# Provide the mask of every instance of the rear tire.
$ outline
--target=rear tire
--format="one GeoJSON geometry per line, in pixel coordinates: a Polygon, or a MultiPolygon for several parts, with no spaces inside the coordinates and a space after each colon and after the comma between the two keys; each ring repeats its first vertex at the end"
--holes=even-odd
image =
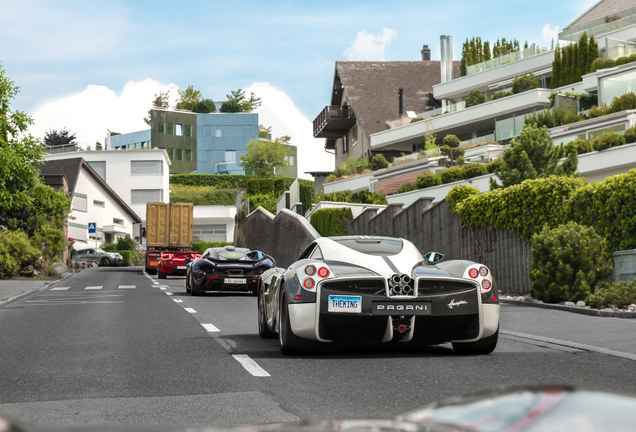
{"type": "Polygon", "coordinates": [[[186,293],[191,293],[190,276],[188,275],[186,275],[185,287],[186,293]]]}
{"type": "MultiPolygon", "coordinates": [[[[297,337],[293,332],[290,324],[287,299],[285,293],[281,292],[282,299],[280,303],[278,320],[279,324],[278,329],[280,346],[281,352],[285,355],[289,355],[302,352],[312,351],[315,346],[312,341],[297,337]]],[[[282,286],[281,289],[285,289],[282,286]]]]}
{"type": "Polygon", "coordinates": [[[107,258],[102,258],[99,265],[102,266],[110,266],[111,264],[110,260],[107,258]]]}
{"type": "Polygon", "coordinates": [[[453,342],[452,345],[455,352],[459,354],[467,354],[484,355],[492,353],[496,347],[498,341],[498,337],[499,329],[497,329],[495,333],[492,335],[474,342],[453,342]]]}
{"type": "Polygon", "coordinates": [[[258,314],[258,326],[259,334],[261,338],[272,338],[276,336],[275,332],[271,330],[267,324],[266,319],[264,307],[264,303],[260,294],[259,293],[257,302],[258,314]]]}

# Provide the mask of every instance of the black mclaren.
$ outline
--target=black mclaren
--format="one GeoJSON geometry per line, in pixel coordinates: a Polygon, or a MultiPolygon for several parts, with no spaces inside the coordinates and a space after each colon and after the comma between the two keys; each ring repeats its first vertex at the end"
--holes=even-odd
{"type": "Polygon", "coordinates": [[[274,259],[260,251],[253,251],[249,249],[230,246],[207,249],[201,256],[188,264],[186,276],[186,292],[194,296],[208,293],[231,292],[243,292],[256,295],[260,279],[262,273],[276,266],[274,259]]]}

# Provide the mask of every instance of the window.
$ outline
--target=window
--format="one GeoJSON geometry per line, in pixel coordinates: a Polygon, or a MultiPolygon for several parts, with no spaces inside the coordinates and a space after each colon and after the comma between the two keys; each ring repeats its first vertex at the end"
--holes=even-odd
{"type": "Polygon", "coordinates": [[[311,254],[309,258],[311,259],[318,260],[324,260],[323,255],[319,246],[316,246],[316,247],[311,254]]]}
{"type": "Polygon", "coordinates": [[[183,128],[182,124],[175,124],[175,135],[178,136],[182,136],[183,134],[183,128]]]}
{"type": "Polygon", "coordinates": [[[165,123],[161,122],[159,122],[157,128],[157,132],[162,134],[165,133],[165,123]]]}
{"type": "Polygon", "coordinates": [[[93,205],[96,207],[105,208],[105,202],[103,201],[93,200],[93,205]]]}
{"type": "Polygon", "coordinates": [[[225,241],[226,239],[227,227],[224,225],[198,225],[193,227],[193,234],[195,238],[199,241],[225,241]]]}
{"type": "Polygon", "coordinates": [[[160,189],[132,189],[131,192],[131,204],[145,204],[148,202],[163,202],[163,191],[160,189]]]}
{"type": "Polygon", "coordinates": [[[166,130],[165,131],[166,134],[171,135],[173,134],[174,130],[174,124],[172,123],[166,123],[165,126],[166,130]]]}
{"type": "Polygon", "coordinates": [[[106,162],[104,161],[91,161],[87,162],[89,166],[91,166],[103,180],[106,180],[106,162]]]}
{"type": "Polygon", "coordinates": [[[225,162],[229,162],[234,163],[236,162],[236,151],[234,150],[226,150],[225,153],[225,162]]]}
{"type": "Polygon", "coordinates": [[[124,221],[123,219],[113,218],[113,224],[122,226],[124,225],[124,221]]]}
{"type": "Polygon", "coordinates": [[[191,137],[192,135],[192,125],[185,124],[187,125],[183,125],[183,132],[184,136],[186,136],[191,137]]]}
{"type": "Polygon", "coordinates": [[[185,149],[184,152],[184,160],[187,161],[192,161],[192,150],[190,149],[185,149]]]}
{"type": "Polygon", "coordinates": [[[358,141],[358,128],[355,124],[351,130],[351,139],[354,146],[358,141]]]}
{"type": "Polygon", "coordinates": [[[286,156],[284,157],[286,158],[284,158],[287,163],[288,166],[294,166],[295,160],[294,156],[290,155],[286,156]]]}
{"type": "Polygon", "coordinates": [[[175,147],[174,152],[174,160],[180,161],[183,160],[183,150],[181,149],[176,149],[175,147]]]}
{"type": "Polygon", "coordinates": [[[342,139],[342,152],[343,154],[348,153],[348,146],[347,135],[344,135],[342,139]]]}
{"type": "Polygon", "coordinates": [[[82,212],[87,212],[87,196],[82,194],[76,193],[73,195],[72,202],[72,206],[73,210],[79,211],[82,212]]]}
{"type": "Polygon", "coordinates": [[[223,136],[222,131],[220,128],[216,128],[218,129],[215,129],[215,134],[214,136],[218,138],[222,137],[223,136]]]}
{"type": "Polygon", "coordinates": [[[162,171],[163,165],[161,161],[131,161],[131,175],[161,175],[162,171]]]}

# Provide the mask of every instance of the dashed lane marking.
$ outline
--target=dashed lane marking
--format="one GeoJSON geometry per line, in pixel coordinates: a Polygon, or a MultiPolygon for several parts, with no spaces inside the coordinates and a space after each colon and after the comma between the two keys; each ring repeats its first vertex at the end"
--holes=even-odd
{"type": "Polygon", "coordinates": [[[89,286],[85,287],[85,290],[100,290],[104,287],[102,286],[89,286]]]}
{"type": "Polygon", "coordinates": [[[219,330],[217,327],[210,323],[203,323],[201,324],[207,332],[220,332],[220,328],[219,330]]]}
{"type": "Polygon", "coordinates": [[[183,303],[183,300],[179,299],[173,299],[174,302],[179,303],[183,303]]]}
{"type": "Polygon", "coordinates": [[[271,375],[262,368],[252,359],[247,355],[233,355],[234,358],[252,375],[256,377],[268,377],[271,375]]]}
{"type": "Polygon", "coordinates": [[[172,292],[166,291],[164,292],[169,296],[173,296],[174,294],[172,292]]]}
{"type": "Polygon", "coordinates": [[[197,313],[197,311],[195,309],[191,308],[184,308],[187,312],[192,313],[197,313]]]}
{"type": "Polygon", "coordinates": [[[70,289],[70,287],[53,287],[55,288],[51,288],[50,291],[64,291],[70,289]]]}
{"type": "Polygon", "coordinates": [[[121,289],[136,289],[136,286],[134,285],[119,285],[118,288],[121,289]]]}

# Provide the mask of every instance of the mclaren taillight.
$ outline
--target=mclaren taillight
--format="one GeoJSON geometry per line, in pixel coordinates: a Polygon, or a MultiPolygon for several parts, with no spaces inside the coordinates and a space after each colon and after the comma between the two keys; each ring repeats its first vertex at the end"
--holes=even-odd
{"type": "Polygon", "coordinates": [[[484,277],[488,275],[489,271],[487,267],[483,266],[481,266],[479,270],[479,274],[484,277]]]}
{"type": "Polygon", "coordinates": [[[489,290],[492,286],[492,284],[490,280],[486,279],[484,279],[481,284],[483,289],[485,290],[489,290]]]}
{"type": "Polygon", "coordinates": [[[318,270],[318,274],[321,278],[325,278],[329,276],[329,271],[326,267],[322,267],[318,270]]]}
{"type": "Polygon", "coordinates": [[[316,270],[315,266],[311,265],[309,265],[305,267],[305,274],[309,276],[313,276],[316,272],[316,270]]]}
{"type": "Polygon", "coordinates": [[[310,290],[314,287],[315,283],[313,279],[312,278],[308,278],[303,281],[303,287],[308,290],[310,290]]]}
{"type": "Polygon", "coordinates": [[[471,268],[468,273],[470,277],[474,279],[478,277],[479,273],[479,271],[475,268],[471,268]]]}

